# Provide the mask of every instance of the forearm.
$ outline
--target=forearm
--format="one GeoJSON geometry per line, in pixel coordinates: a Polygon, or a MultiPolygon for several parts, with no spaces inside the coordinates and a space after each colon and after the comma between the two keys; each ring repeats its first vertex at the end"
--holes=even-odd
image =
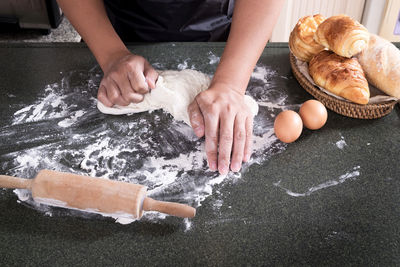
{"type": "Polygon", "coordinates": [[[283,0],[237,0],[235,6],[231,28],[228,40],[219,64],[215,73],[212,83],[224,84],[237,91],[244,94],[253,69],[259,58],[272,33],[275,24],[277,20],[282,6],[284,2],[283,0]]]}
{"type": "Polygon", "coordinates": [[[103,0],[58,0],[59,5],[72,24],[85,41],[96,58],[103,71],[108,67],[107,65],[114,56],[128,52],[128,50],[119,37],[113,28],[107,16],[104,5],[103,0]]]}

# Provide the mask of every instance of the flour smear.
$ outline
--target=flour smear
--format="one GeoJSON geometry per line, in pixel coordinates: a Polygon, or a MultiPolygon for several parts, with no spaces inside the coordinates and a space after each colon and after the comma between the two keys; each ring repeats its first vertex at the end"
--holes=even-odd
{"type": "MultiPolygon", "coordinates": [[[[23,108],[11,106],[15,111],[12,118],[12,124],[1,128],[2,150],[10,153],[0,155],[2,172],[12,176],[32,178],[42,169],[48,169],[141,184],[148,187],[148,195],[158,200],[173,201],[199,207],[206,198],[213,194],[215,210],[223,205],[220,190],[225,184],[235,182],[254,164],[260,164],[275,154],[285,149],[285,145],[276,139],[273,132],[273,119],[281,111],[288,108],[286,101],[287,96],[275,87],[269,86],[269,81],[274,78],[280,79],[276,72],[267,66],[258,65],[251,79],[248,92],[260,105],[259,115],[255,117],[254,132],[254,152],[251,161],[244,165],[240,173],[230,173],[226,176],[221,176],[208,170],[203,140],[198,140],[190,127],[183,123],[174,121],[170,115],[161,111],[147,112],[133,115],[113,116],[103,114],[98,111],[96,105],[96,92],[101,79],[100,69],[96,67],[89,71],[74,71],[64,75],[61,81],[45,87],[34,102],[23,108]],[[20,129],[25,129],[23,134],[20,129]]],[[[91,218],[96,215],[78,211],[51,207],[34,202],[29,192],[25,190],[15,190],[20,202],[36,209],[48,216],[78,216],[91,218]]],[[[163,214],[149,212],[144,215],[143,220],[157,221],[166,218],[163,214]]],[[[220,59],[210,53],[210,64],[214,64],[220,59]]],[[[184,220],[187,230],[193,226],[191,220],[184,220]]],[[[187,67],[187,61],[183,61],[179,68],[183,69],[187,67]]]]}
{"type": "Polygon", "coordinates": [[[324,182],[317,185],[312,186],[309,188],[304,192],[298,193],[300,192],[294,192],[291,190],[282,186],[280,181],[273,183],[273,185],[280,188],[286,192],[286,194],[287,194],[293,197],[304,197],[309,196],[314,193],[321,190],[334,186],[338,185],[351,180],[355,180],[359,175],[360,177],[360,166],[355,166],[351,171],[345,173],[345,174],[341,175],[336,179],[329,180],[324,182]]]}

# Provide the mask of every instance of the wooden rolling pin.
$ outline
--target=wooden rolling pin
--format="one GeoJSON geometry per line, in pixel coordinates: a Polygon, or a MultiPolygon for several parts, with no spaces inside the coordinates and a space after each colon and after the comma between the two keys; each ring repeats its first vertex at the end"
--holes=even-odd
{"type": "Polygon", "coordinates": [[[61,207],[79,209],[84,211],[100,213],[115,214],[131,214],[135,219],[139,219],[143,216],[143,211],[156,211],[167,214],[184,218],[190,218],[194,217],[196,212],[195,208],[183,204],[159,201],[146,197],[147,189],[145,186],[117,181],[54,171],[48,170],[41,170],[34,179],[28,179],[18,178],[10,176],[0,175],[0,187],[9,188],[30,189],[32,193],[33,199],[37,202],[49,205],[61,207]]]}

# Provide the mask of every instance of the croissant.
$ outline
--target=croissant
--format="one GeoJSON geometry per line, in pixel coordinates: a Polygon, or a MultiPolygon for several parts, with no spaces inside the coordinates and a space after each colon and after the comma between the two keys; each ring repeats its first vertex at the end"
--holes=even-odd
{"type": "Polygon", "coordinates": [[[400,50],[390,42],[375,35],[371,34],[369,43],[367,48],[362,51],[357,57],[366,75],[367,79],[370,83],[389,95],[400,99],[400,50]]]}
{"type": "Polygon", "coordinates": [[[361,51],[367,47],[369,39],[369,34],[366,28],[359,23],[348,16],[345,15],[331,16],[319,25],[314,36],[316,42],[333,51],[337,54],[341,56],[350,58],[361,51]]]}
{"type": "Polygon", "coordinates": [[[317,14],[313,16],[306,16],[301,18],[297,23],[293,29],[290,35],[289,40],[289,47],[292,53],[299,59],[306,62],[309,62],[313,56],[325,48],[314,40],[314,35],[317,28],[325,19],[321,14],[317,14]]]}
{"type": "Polygon", "coordinates": [[[316,84],[335,94],[358,104],[367,104],[369,100],[370,94],[368,84],[361,66],[356,58],[347,58],[337,55],[331,51],[324,50],[313,57],[309,64],[309,72],[316,84]]]}

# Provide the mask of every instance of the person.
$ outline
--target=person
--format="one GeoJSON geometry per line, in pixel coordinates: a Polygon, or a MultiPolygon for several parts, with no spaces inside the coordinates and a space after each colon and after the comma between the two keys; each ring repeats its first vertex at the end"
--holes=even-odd
{"type": "Polygon", "coordinates": [[[231,170],[235,172],[239,171],[243,162],[247,162],[250,158],[252,150],[253,118],[249,108],[245,105],[243,97],[253,70],[271,34],[284,2],[283,0],[129,0],[58,0],[59,5],[71,23],[80,34],[94,55],[104,74],[98,89],[98,100],[108,107],[118,104],[122,106],[142,101],[145,94],[154,88],[159,74],[146,59],[129,51],[123,42],[142,41],[148,42],[163,41],[226,41],[226,45],[208,90],[199,93],[188,108],[191,124],[195,134],[200,138],[205,136],[205,149],[210,170],[226,174],[231,170]]]}

